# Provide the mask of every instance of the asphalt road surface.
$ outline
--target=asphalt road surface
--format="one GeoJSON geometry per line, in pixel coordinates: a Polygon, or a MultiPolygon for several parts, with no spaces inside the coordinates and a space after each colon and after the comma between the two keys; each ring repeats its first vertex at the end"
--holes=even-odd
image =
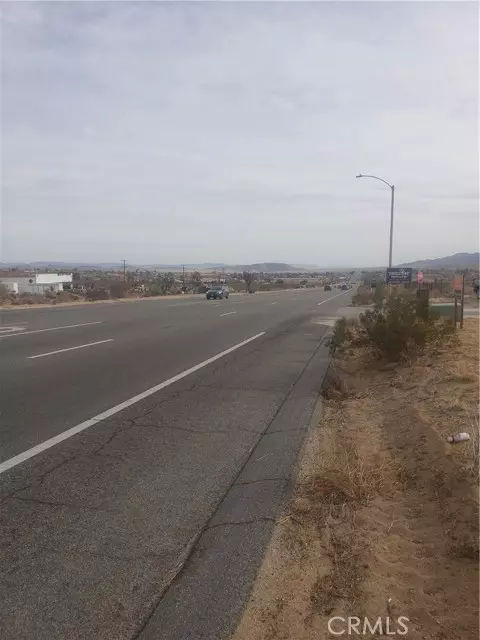
{"type": "Polygon", "coordinates": [[[229,638],[244,605],[278,511],[287,493],[294,462],[310,419],[328,359],[323,318],[349,302],[351,291],[298,290],[265,294],[231,296],[229,300],[210,301],[194,298],[99,304],[72,307],[0,311],[0,426],[1,550],[0,637],[5,640],[165,638],[169,640],[229,638]]]}

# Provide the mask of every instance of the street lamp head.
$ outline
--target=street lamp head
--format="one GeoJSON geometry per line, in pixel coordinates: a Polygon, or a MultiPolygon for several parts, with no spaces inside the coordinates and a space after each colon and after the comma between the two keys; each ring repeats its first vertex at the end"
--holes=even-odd
{"type": "Polygon", "coordinates": [[[357,178],[361,178],[364,176],[361,174],[359,174],[355,177],[357,178]]]}

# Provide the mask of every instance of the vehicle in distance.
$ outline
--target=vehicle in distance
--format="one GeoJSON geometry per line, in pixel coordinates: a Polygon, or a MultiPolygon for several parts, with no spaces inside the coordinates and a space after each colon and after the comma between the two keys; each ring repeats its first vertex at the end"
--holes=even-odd
{"type": "Polygon", "coordinates": [[[324,287],[324,291],[330,291],[332,290],[331,285],[327,284],[324,287]]]}
{"type": "Polygon", "coordinates": [[[207,300],[212,299],[220,299],[227,298],[228,300],[229,294],[229,290],[227,286],[221,285],[214,285],[207,290],[206,295],[207,300]]]}
{"type": "Polygon", "coordinates": [[[340,288],[342,289],[340,290],[348,290],[349,287],[345,284],[342,284],[340,288]]]}

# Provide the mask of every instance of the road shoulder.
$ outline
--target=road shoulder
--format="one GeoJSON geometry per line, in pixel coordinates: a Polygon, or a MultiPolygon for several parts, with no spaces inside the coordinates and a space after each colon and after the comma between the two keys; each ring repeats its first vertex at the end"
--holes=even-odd
{"type": "Polygon", "coordinates": [[[407,618],[408,633],[426,640],[475,640],[478,634],[478,321],[467,319],[460,346],[419,361],[416,365],[366,369],[354,358],[336,359],[337,370],[327,378],[323,419],[311,429],[304,451],[294,495],[275,528],[247,608],[232,640],[288,639],[303,640],[332,638],[328,622],[334,619],[332,630],[347,637],[349,617],[367,618],[373,626],[380,616],[385,633],[387,618],[391,620],[390,636],[397,628],[400,616],[407,618]],[[452,447],[445,442],[450,432],[469,431],[472,441],[452,447]]]}
{"type": "Polygon", "coordinates": [[[325,338],[321,341],[271,423],[257,443],[199,538],[191,557],[164,595],[139,637],[143,640],[174,640],[199,639],[217,640],[230,637],[247,602],[250,591],[278,516],[291,492],[293,471],[318,398],[319,384],[326,372],[330,360],[325,338]]]}

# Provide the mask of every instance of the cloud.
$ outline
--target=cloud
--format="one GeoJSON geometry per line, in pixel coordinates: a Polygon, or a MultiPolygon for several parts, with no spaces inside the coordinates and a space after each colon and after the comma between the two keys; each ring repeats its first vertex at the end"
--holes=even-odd
{"type": "Polygon", "coordinates": [[[329,264],[378,264],[385,260],[389,213],[389,190],[378,182],[354,179],[358,171],[377,174],[397,184],[395,254],[399,261],[478,249],[478,7],[473,3],[116,3],[15,3],[2,6],[2,259],[113,260],[124,255],[132,262],[258,261],[275,260],[329,264]],[[223,240],[220,244],[211,229],[221,229],[223,240]],[[76,230],[59,240],[64,228],[76,230]]]}

